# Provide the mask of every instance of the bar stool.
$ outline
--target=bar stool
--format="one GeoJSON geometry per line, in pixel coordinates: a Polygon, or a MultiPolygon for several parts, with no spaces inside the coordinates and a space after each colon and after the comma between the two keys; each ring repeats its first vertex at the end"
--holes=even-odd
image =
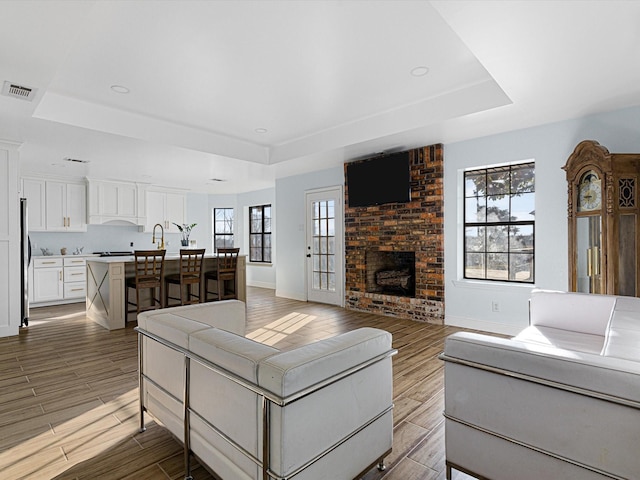
{"type": "Polygon", "coordinates": [[[236,275],[238,255],[240,248],[218,248],[217,270],[213,271],[205,272],[205,301],[211,301],[229,299],[237,299],[237,280],[236,275]],[[210,292],[208,287],[210,279],[216,282],[217,288],[215,292],[210,292]],[[226,287],[230,281],[233,285],[233,289],[227,290],[226,287]],[[209,300],[208,295],[210,293],[216,297],[209,300]]]}
{"type": "Polygon", "coordinates": [[[125,284],[125,319],[129,313],[135,312],[138,314],[143,311],[151,310],[163,307],[163,285],[162,281],[164,272],[164,262],[166,250],[136,250],[134,253],[134,277],[127,278],[125,284]],[[141,291],[148,289],[150,293],[150,305],[142,305],[141,298],[141,291]],[[132,288],[136,290],[136,303],[129,301],[129,289],[132,288]],[[136,305],[135,309],[129,309],[129,305],[136,305]],[[156,289],[160,290],[156,299],[156,289]]]}
{"type": "Polygon", "coordinates": [[[180,249],[180,260],[179,273],[170,274],[165,276],[165,306],[169,307],[169,299],[180,301],[180,305],[192,304],[201,302],[201,295],[200,291],[202,267],[204,258],[205,249],[180,249]],[[178,285],[180,289],[180,297],[170,297],[170,284],[178,285]],[[197,284],[197,295],[192,291],[192,286],[197,284]]]}

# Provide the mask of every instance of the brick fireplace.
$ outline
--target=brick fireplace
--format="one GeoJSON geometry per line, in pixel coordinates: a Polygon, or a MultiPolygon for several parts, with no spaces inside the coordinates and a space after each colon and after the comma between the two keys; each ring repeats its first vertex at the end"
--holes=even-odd
{"type": "Polygon", "coordinates": [[[410,150],[411,202],[397,203],[352,208],[348,206],[348,182],[345,189],[345,252],[346,308],[438,324],[444,324],[444,292],[443,177],[443,146],[439,144],[410,150]],[[376,281],[376,273],[381,271],[386,272],[376,281]]]}

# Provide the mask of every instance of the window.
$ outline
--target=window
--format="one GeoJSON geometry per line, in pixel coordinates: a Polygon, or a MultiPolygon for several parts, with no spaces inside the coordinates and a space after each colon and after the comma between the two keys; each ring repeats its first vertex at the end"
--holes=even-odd
{"type": "Polygon", "coordinates": [[[234,208],[214,208],[213,234],[214,236],[214,251],[216,251],[220,248],[233,248],[234,244],[233,224],[234,222],[234,208]]]}
{"type": "Polygon", "coordinates": [[[533,283],[534,279],[535,175],[534,162],[520,164],[479,169],[465,172],[464,181],[465,212],[464,217],[464,277],[468,279],[478,279],[533,283]]]}
{"type": "Polygon", "coordinates": [[[261,206],[254,206],[249,208],[249,236],[250,262],[260,262],[271,263],[271,205],[263,205],[261,206]]]}

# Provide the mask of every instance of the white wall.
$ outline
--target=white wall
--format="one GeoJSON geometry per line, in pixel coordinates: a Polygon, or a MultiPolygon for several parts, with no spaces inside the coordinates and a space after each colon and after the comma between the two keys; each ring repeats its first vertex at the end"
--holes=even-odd
{"type": "Polygon", "coordinates": [[[200,193],[188,193],[186,198],[187,202],[187,214],[185,223],[190,224],[196,223],[197,224],[192,230],[189,239],[197,241],[197,248],[206,248],[206,254],[213,253],[212,238],[212,226],[211,211],[209,207],[209,195],[200,193]]]}
{"type": "Polygon", "coordinates": [[[276,295],[278,296],[306,301],[307,299],[305,270],[306,252],[305,221],[305,192],[312,189],[344,185],[344,179],[343,166],[307,174],[277,179],[275,193],[277,206],[277,213],[276,230],[278,234],[277,251],[278,262],[276,264],[276,295]]]}
{"type": "Polygon", "coordinates": [[[277,248],[279,240],[281,237],[275,226],[279,215],[278,206],[276,200],[275,189],[271,188],[262,190],[240,194],[237,195],[236,221],[236,246],[240,247],[242,252],[248,255],[249,250],[248,235],[248,210],[250,206],[255,206],[269,204],[272,206],[272,233],[271,237],[272,245],[272,262],[268,264],[264,263],[250,263],[247,257],[247,266],[246,270],[247,278],[247,285],[275,289],[276,287],[276,266],[278,261],[277,248]]]}
{"type": "Polygon", "coordinates": [[[568,286],[567,187],[565,173],[561,168],[578,143],[586,139],[596,140],[614,153],[640,152],[640,107],[623,110],[452,144],[445,146],[445,323],[501,333],[515,333],[528,323],[528,298],[532,287],[494,282],[467,281],[462,279],[462,193],[460,180],[463,169],[501,163],[533,159],[536,167],[535,286],[539,288],[566,290],[568,286]],[[492,313],[491,302],[498,302],[500,311],[492,313]]]}

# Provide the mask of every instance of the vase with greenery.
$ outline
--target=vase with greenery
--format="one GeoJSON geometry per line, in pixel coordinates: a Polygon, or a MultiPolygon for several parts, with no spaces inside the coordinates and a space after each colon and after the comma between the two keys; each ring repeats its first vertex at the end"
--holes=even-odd
{"type": "Polygon", "coordinates": [[[175,223],[173,223],[178,229],[180,232],[182,237],[181,240],[181,245],[185,247],[189,247],[189,238],[192,228],[196,226],[197,224],[196,223],[190,224],[184,224],[180,225],[175,223]]]}

